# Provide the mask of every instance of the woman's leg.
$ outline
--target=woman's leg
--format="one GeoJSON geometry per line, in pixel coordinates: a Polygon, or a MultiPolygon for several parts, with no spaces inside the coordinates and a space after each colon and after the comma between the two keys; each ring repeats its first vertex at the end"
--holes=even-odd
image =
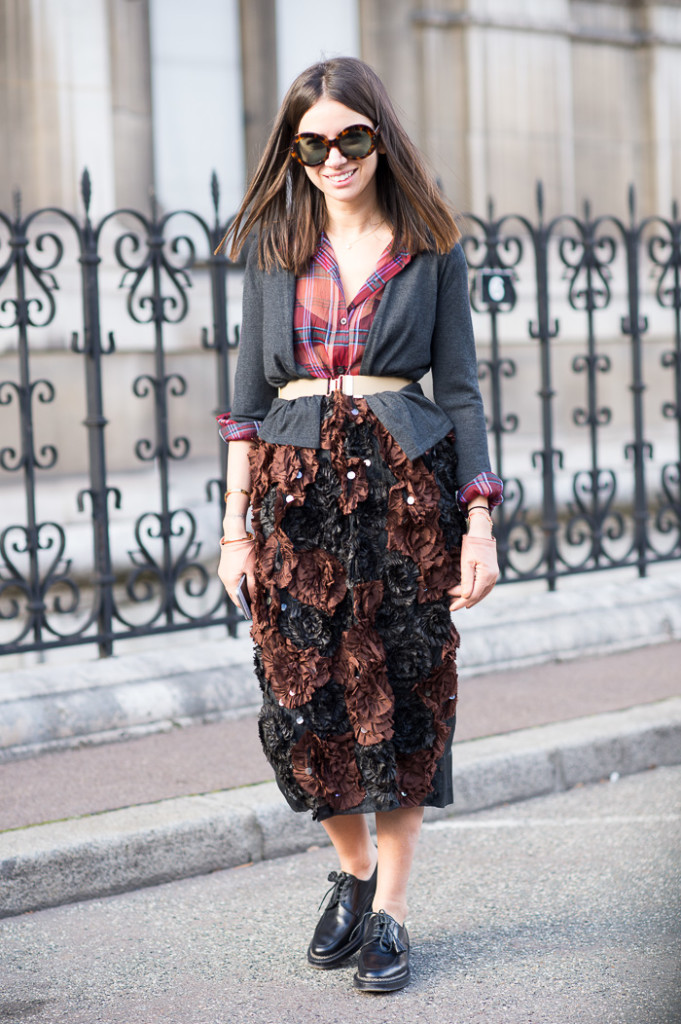
{"type": "Polygon", "coordinates": [[[365,816],[361,814],[337,815],[321,822],[333,844],[339,858],[341,870],[365,881],[371,877],[376,866],[377,854],[365,816]]]}
{"type": "Polygon", "coordinates": [[[406,894],[410,873],[422,823],[424,807],[414,807],[376,813],[376,827],[378,850],[378,875],[376,892],[373,903],[374,911],[384,910],[399,923],[403,924],[408,911],[406,894]]]}

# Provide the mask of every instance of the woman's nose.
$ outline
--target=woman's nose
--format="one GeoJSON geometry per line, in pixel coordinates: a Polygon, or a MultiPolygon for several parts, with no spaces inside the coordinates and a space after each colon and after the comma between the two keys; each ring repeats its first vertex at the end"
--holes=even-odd
{"type": "Polygon", "coordinates": [[[330,150],[327,158],[325,162],[327,166],[334,167],[342,166],[347,160],[340,151],[337,146],[333,146],[330,150]]]}

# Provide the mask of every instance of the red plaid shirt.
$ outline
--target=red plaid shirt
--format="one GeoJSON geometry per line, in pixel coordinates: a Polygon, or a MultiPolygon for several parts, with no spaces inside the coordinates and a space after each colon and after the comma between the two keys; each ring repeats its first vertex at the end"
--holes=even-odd
{"type": "MultiPolygon", "coordinates": [[[[387,248],[380,257],[375,270],[348,305],[345,300],[336,256],[326,235],[322,234],[321,242],[306,272],[297,279],[293,320],[294,358],[302,373],[315,378],[332,378],[341,374],[358,375],[368,336],[386,284],[410,262],[411,254],[399,251],[393,258],[387,248]]],[[[475,495],[487,495],[491,507],[501,502],[503,486],[500,479],[491,473],[482,473],[460,490],[459,496],[462,503],[470,502],[475,495]]],[[[219,431],[224,440],[252,440],[257,436],[261,424],[257,421],[235,422],[227,414],[218,417],[219,431]]]]}

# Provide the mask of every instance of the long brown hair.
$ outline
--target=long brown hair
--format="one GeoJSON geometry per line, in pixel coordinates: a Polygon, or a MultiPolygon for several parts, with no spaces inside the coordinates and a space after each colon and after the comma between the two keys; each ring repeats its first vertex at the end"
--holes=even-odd
{"type": "Polygon", "coordinates": [[[315,64],[300,74],[292,84],[283,100],[261,159],[234,220],[219,249],[231,238],[230,259],[237,258],[249,234],[258,227],[259,264],[269,271],[276,266],[302,273],[317,248],[326,217],[324,196],[308,178],[304,169],[290,156],[290,145],[303,116],[321,97],[333,99],[368,118],[380,128],[381,149],[376,175],[377,196],[381,212],[393,230],[392,252],[450,251],[460,236],[452,214],[417,149],[402,128],[385,88],[373,69],[357,58],[341,57],[315,64]]]}

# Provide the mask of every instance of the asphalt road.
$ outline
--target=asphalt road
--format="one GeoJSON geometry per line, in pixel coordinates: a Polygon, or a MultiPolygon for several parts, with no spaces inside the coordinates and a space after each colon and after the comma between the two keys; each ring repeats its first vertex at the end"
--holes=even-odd
{"type": "Polygon", "coordinates": [[[425,827],[411,893],[412,984],[404,991],[387,996],[360,995],[350,987],[354,964],[329,973],[309,969],[304,954],[333,859],[328,848],[101,900],[66,906],[3,921],[0,926],[0,1021],[21,1024],[268,1024],[323,1022],[327,1024],[593,1024],[680,1024],[681,1014],[681,768],[664,768],[425,827]]]}

